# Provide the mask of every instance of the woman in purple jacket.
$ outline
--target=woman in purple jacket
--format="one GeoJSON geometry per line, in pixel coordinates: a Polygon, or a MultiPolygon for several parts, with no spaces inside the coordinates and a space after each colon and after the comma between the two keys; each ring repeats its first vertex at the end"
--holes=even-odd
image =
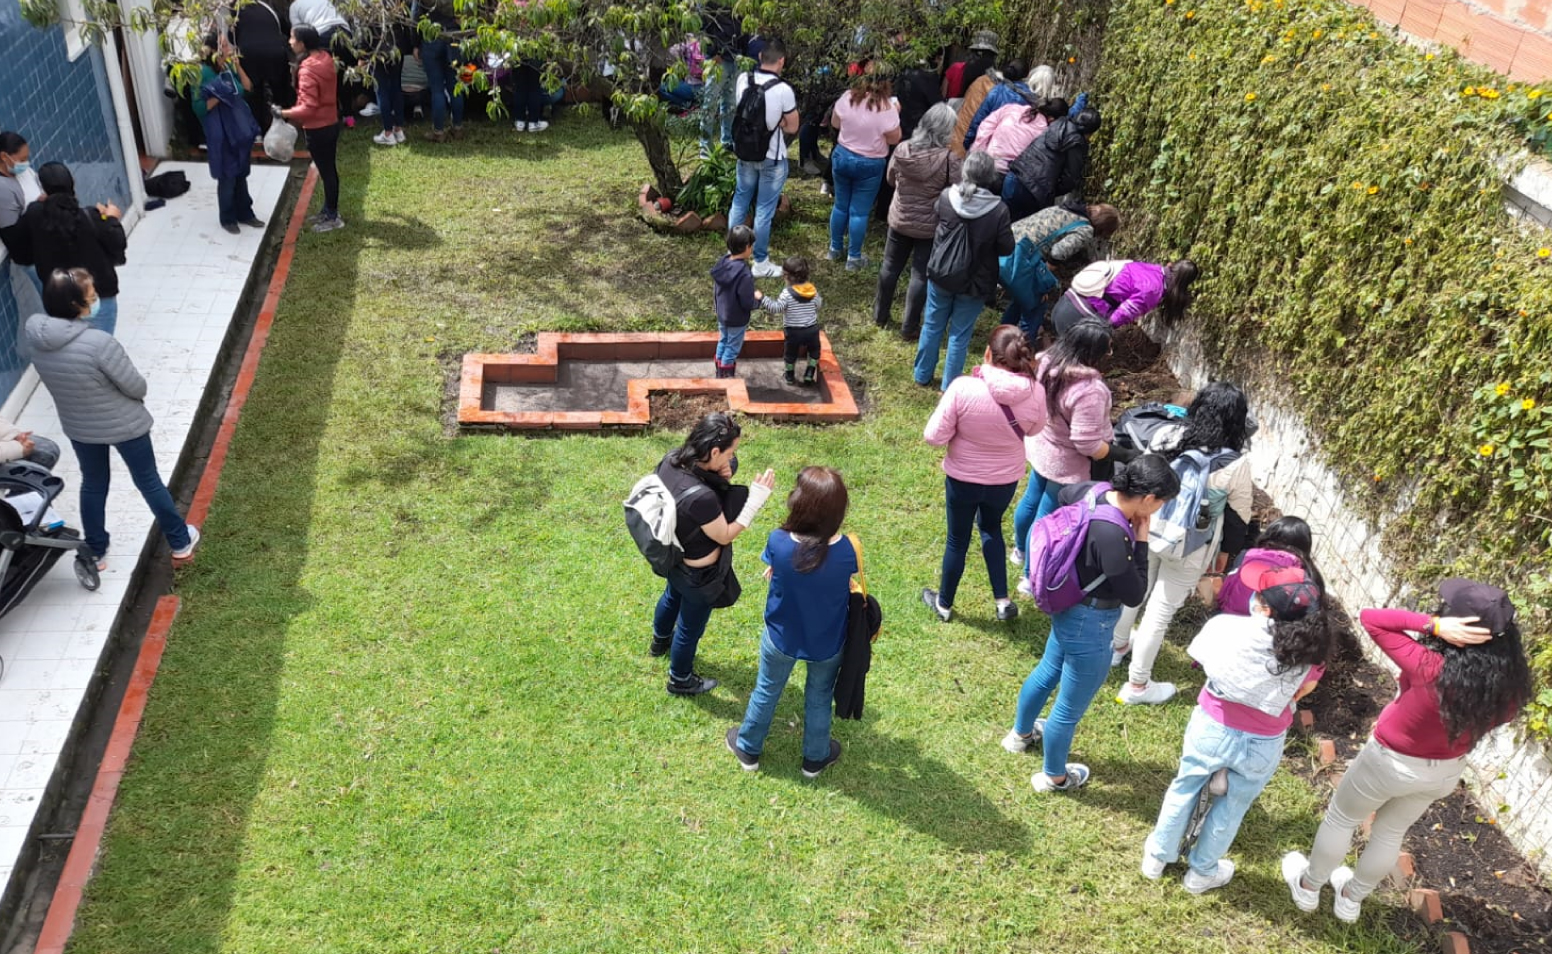
{"type": "Polygon", "coordinates": [[[1042,430],[1047,418],[1045,394],[1033,381],[1033,352],[1017,326],[1003,325],[994,330],[985,354],[985,363],[967,376],[959,376],[949,385],[924,430],[927,443],[948,448],[944,461],[947,520],[947,536],[938,589],[924,588],[921,599],[942,621],[948,623],[964,567],[973,525],[979,524],[982,548],[999,620],[1013,620],[1018,611],[1009,598],[1002,521],[1024,469],[1024,437],[1042,430]]]}
{"type": "Polygon", "coordinates": [[[1133,323],[1160,307],[1167,322],[1173,323],[1183,316],[1192,299],[1190,285],[1198,276],[1198,267],[1190,259],[1181,259],[1167,266],[1127,260],[1109,260],[1092,263],[1074,276],[1071,287],[1052,308],[1051,319],[1058,335],[1085,317],[1104,317],[1114,329],[1133,323]]]}

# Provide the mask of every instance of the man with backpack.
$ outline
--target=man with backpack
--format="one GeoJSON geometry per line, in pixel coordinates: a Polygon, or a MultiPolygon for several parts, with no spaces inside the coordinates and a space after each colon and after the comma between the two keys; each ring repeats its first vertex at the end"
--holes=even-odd
{"type": "Polygon", "coordinates": [[[796,96],[791,86],[779,79],[786,61],[786,48],[780,39],[771,39],[759,52],[759,68],[739,77],[735,91],[736,106],[733,123],[734,152],[738,159],[736,188],[729,216],[731,226],[742,225],[753,207],[755,239],[752,272],[756,278],[780,277],[781,267],[769,257],[769,236],[777,206],[788,175],[786,134],[795,133],[800,125],[796,96]]]}

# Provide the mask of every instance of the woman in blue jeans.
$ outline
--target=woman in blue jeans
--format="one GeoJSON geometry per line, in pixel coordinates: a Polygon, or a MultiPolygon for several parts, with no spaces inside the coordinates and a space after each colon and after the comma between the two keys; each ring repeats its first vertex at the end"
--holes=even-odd
{"type": "Polygon", "coordinates": [[[835,104],[831,112],[830,123],[837,131],[837,145],[831,156],[831,171],[834,182],[834,202],[830,218],[829,259],[839,261],[844,255],[847,270],[857,270],[869,264],[861,254],[870,217],[884,179],[890,148],[900,142],[901,132],[898,104],[893,100],[890,81],[869,68],[835,104]]]}
{"type": "Polygon", "coordinates": [[[200,538],[198,530],[185,522],[160,476],[150,436],[153,419],[143,404],[148,386],[116,338],[90,326],[91,318],[99,312],[99,300],[90,273],[83,269],[54,270],[45,285],[43,300],[47,314],[31,315],[25,326],[37,373],[55,401],[62,429],[72,444],[82,472],[80,506],[85,540],[97,558],[99,570],[106,570],[110,537],[105,524],[105,508],[109,487],[109,447],[117,449],[136,486],[151,509],[177,561],[191,558],[200,538]]]}
{"type": "Polygon", "coordinates": [[[1109,485],[1085,482],[1065,488],[1059,500],[1064,505],[1085,500],[1095,490],[1098,505],[1116,508],[1131,527],[1130,534],[1109,520],[1091,519],[1074,570],[1085,589],[1099,581],[1082,602],[1053,616],[1044,653],[1019,693],[1013,727],[1001,743],[1009,752],[1029,752],[1038,746],[1043,749],[1043,766],[1030,781],[1037,792],[1071,791],[1085,784],[1091,775],[1087,765],[1067,761],[1075,728],[1106,679],[1110,666],[1110,637],[1123,605],[1140,605],[1146,592],[1149,518],[1180,492],[1180,482],[1162,456],[1144,455],[1122,469],[1109,485]],[[1048,718],[1037,718],[1054,691],[1058,695],[1048,718]]]}
{"type": "Polygon", "coordinates": [[[725,743],[745,771],[757,771],[778,701],[799,659],[807,664],[804,700],[803,776],[812,779],[840,758],[841,744],[830,737],[834,693],[846,631],[851,579],[861,568],[853,538],[839,534],[849,499],[841,475],[833,468],[810,466],[800,472],[788,500],[788,516],[782,527],[770,534],[762,556],[769,585],[757,680],[741,725],[728,728],[725,743]]]}

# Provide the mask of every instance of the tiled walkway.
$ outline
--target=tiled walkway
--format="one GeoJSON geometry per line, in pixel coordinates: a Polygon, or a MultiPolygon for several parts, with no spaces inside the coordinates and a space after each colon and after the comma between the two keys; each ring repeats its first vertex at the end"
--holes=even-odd
{"type": "MultiPolygon", "coordinates": [[[[68,552],[18,608],[0,621],[0,797],[0,885],[6,885],[28,839],[33,821],[126,595],[134,564],[154,520],[115,455],[106,522],[115,543],[99,590],[90,594],[75,581],[68,552]]],[[[129,236],[128,265],[119,269],[121,284],[117,336],[150,385],[146,403],[156,421],[152,435],[162,476],[169,480],[187,441],[195,431],[196,415],[262,242],[261,230],[245,229],[237,237],[224,232],[217,223],[215,186],[203,164],[164,163],[160,170],[183,169],[193,186],[188,193],[145,215],[129,236]]],[[[55,470],[68,486],[54,507],[77,530],[79,471],[68,441],[61,433],[52,396],[40,384],[17,421],[18,426],[59,441],[64,454],[55,470]]],[[[256,165],[249,180],[258,216],[273,218],[289,169],[256,165]]]]}

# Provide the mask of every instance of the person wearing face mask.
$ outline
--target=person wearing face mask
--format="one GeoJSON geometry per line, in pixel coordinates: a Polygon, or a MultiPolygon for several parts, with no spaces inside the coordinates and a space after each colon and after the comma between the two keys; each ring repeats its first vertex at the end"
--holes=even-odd
{"type": "Polygon", "coordinates": [[[35,175],[31,172],[30,151],[27,140],[15,131],[0,132],[0,237],[16,270],[25,274],[40,297],[43,285],[34,271],[27,267],[33,263],[17,254],[24,249],[21,242],[12,243],[22,228],[21,221],[27,207],[39,194],[35,175]]]}
{"type": "Polygon", "coordinates": [[[63,163],[51,162],[43,165],[37,172],[44,196],[29,206],[22,218],[22,227],[12,240],[20,244],[18,258],[33,265],[38,279],[46,285],[48,277],[58,270],[84,269],[92,278],[101,305],[91,318],[91,326],[112,335],[116,327],[118,280],[115,267],[126,263],[127,237],[120,222],[121,212],[113,203],[98,203],[91,211],[82,207],[76,196],[73,176],[63,163]]]}
{"type": "Polygon", "coordinates": [[[81,469],[80,507],[84,538],[96,557],[99,571],[106,569],[110,541],[105,512],[110,480],[109,447],[117,450],[135,484],[155,516],[176,560],[191,559],[200,538],[198,529],[186,523],[159,474],[150,434],[153,420],[144,403],[148,385],[115,338],[94,328],[90,320],[102,304],[89,271],[76,268],[50,272],[43,296],[46,313],[31,316],[24,325],[35,368],[56,405],[62,429],[71,442],[81,469]]]}

